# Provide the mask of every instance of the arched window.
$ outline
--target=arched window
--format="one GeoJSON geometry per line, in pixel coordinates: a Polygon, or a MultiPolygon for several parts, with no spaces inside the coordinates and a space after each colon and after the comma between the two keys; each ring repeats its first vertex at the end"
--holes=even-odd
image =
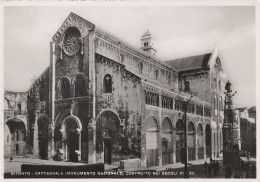
{"type": "Polygon", "coordinates": [[[111,75],[107,74],[107,76],[106,74],[103,81],[104,89],[104,93],[112,93],[112,79],[111,75]]]}
{"type": "Polygon", "coordinates": [[[69,80],[65,79],[64,78],[61,82],[61,99],[65,99],[70,97],[70,85],[69,80]]]}
{"type": "Polygon", "coordinates": [[[86,96],[87,92],[86,94],[86,83],[84,78],[82,77],[78,77],[75,82],[75,97],[81,97],[86,96]]]}

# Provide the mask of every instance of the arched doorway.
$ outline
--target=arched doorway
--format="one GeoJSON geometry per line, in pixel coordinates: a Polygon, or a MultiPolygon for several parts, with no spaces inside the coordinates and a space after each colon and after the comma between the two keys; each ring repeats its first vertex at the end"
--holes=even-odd
{"type": "Polygon", "coordinates": [[[162,123],[162,165],[172,164],[173,162],[173,152],[172,135],[172,125],[170,120],[168,119],[170,118],[165,118],[162,123]]]}
{"type": "Polygon", "coordinates": [[[60,133],[58,130],[59,126],[56,126],[56,129],[54,130],[56,147],[57,152],[61,151],[62,154],[61,159],[74,162],[82,160],[81,159],[81,135],[82,125],[78,117],[74,116],[75,115],[70,115],[65,118],[62,123],[61,126],[60,133]],[[59,149],[59,148],[61,144],[62,149],[59,149]],[[59,142],[60,137],[61,138],[61,142],[59,142]]]}
{"type": "Polygon", "coordinates": [[[73,119],[68,119],[66,122],[65,126],[66,130],[67,138],[67,152],[68,160],[74,162],[79,161],[79,159],[78,157],[80,153],[80,131],[79,133],[78,128],[79,128],[77,122],[73,119]]]}
{"type": "Polygon", "coordinates": [[[182,163],[186,160],[184,159],[185,155],[185,150],[184,146],[185,148],[184,137],[184,132],[185,126],[182,120],[180,119],[179,119],[176,124],[176,163],[182,162],[182,163]]]}
{"type": "Polygon", "coordinates": [[[158,166],[159,164],[159,156],[158,141],[159,133],[158,128],[158,124],[155,118],[153,117],[148,117],[145,122],[146,136],[146,163],[147,167],[158,166]]]}
{"type": "Polygon", "coordinates": [[[187,145],[188,149],[188,161],[191,161],[196,160],[196,145],[195,136],[196,132],[195,131],[195,127],[193,123],[194,122],[189,122],[188,127],[187,145]]]}
{"type": "Polygon", "coordinates": [[[211,146],[211,129],[209,124],[206,125],[205,134],[206,148],[206,157],[209,158],[211,157],[211,151],[212,153],[211,149],[212,151],[211,146]]]}
{"type": "Polygon", "coordinates": [[[111,164],[116,163],[120,161],[120,157],[122,146],[122,138],[121,134],[122,132],[120,126],[120,121],[118,115],[111,111],[105,111],[98,117],[96,125],[96,153],[98,160],[97,162],[103,162],[106,164],[111,164]]]}
{"type": "Polygon", "coordinates": [[[198,159],[204,159],[204,140],[203,131],[203,127],[201,123],[199,123],[197,127],[197,138],[198,154],[198,159]]]}
{"type": "Polygon", "coordinates": [[[39,154],[39,158],[42,159],[48,159],[48,128],[49,124],[48,122],[48,118],[44,117],[40,117],[37,121],[38,134],[38,138],[39,154]]]}
{"type": "Polygon", "coordinates": [[[22,120],[15,118],[11,119],[10,119],[6,122],[4,130],[4,146],[5,154],[3,154],[7,157],[12,156],[24,156],[26,153],[26,130],[24,122],[22,120]]]}

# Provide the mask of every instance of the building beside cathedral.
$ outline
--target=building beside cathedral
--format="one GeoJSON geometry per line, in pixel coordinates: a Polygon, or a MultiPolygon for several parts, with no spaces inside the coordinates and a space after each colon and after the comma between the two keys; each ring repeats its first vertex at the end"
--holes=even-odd
{"type": "Polygon", "coordinates": [[[71,161],[84,161],[88,163],[96,163],[119,164],[120,160],[139,158],[143,167],[159,166],[183,162],[182,156],[184,147],[184,123],[183,119],[184,111],[181,100],[187,100],[192,96],[187,108],[187,130],[188,160],[192,161],[212,157],[217,157],[221,155],[223,143],[222,134],[224,91],[227,79],[223,71],[217,48],[211,53],[174,60],[165,61],[156,58],[155,41],[148,30],[141,38],[141,49],[133,47],[121,40],[75,14],[71,13],[52,38],[50,45],[50,65],[31,86],[27,93],[28,110],[27,147],[28,154],[35,158],[71,161]]]}
{"type": "Polygon", "coordinates": [[[256,112],[256,108],[255,106],[248,109],[247,107],[239,108],[237,108],[237,109],[239,113],[240,128],[241,142],[241,150],[245,156],[244,152],[245,153],[247,153],[249,152],[251,156],[256,156],[256,112]]]}
{"type": "Polygon", "coordinates": [[[5,91],[4,96],[4,123],[5,121],[4,128],[4,157],[19,156],[25,156],[26,154],[26,142],[27,120],[27,93],[25,92],[19,92],[5,91]]]}

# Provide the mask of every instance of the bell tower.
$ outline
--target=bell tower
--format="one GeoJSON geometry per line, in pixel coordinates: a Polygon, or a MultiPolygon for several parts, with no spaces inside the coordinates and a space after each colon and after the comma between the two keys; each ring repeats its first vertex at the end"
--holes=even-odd
{"type": "Polygon", "coordinates": [[[155,56],[156,51],[157,52],[155,48],[155,41],[153,37],[150,33],[148,29],[142,36],[141,39],[141,49],[146,52],[150,54],[151,56],[155,56]]]}

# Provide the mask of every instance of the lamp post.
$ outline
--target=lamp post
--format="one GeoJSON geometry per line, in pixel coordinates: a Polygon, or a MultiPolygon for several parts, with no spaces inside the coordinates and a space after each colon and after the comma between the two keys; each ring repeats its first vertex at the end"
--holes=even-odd
{"type": "Polygon", "coordinates": [[[180,98],[178,95],[178,98],[175,100],[177,100],[181,103],[182,107],[184,110],[184,119],[183,117],[184,121],[184,147],[185,151],[184,160],[184,178],[188,178],[188,165],[187,167],[188,162],[188,158],[187,151],[188,153],[187,146],[187,118],[186,116],[187,112],[187,108],[188,104],[191,100],[193,96],[190,90],[188,92],[190,95],[191,96],[185,99],[184,97],[180,98]]]}

